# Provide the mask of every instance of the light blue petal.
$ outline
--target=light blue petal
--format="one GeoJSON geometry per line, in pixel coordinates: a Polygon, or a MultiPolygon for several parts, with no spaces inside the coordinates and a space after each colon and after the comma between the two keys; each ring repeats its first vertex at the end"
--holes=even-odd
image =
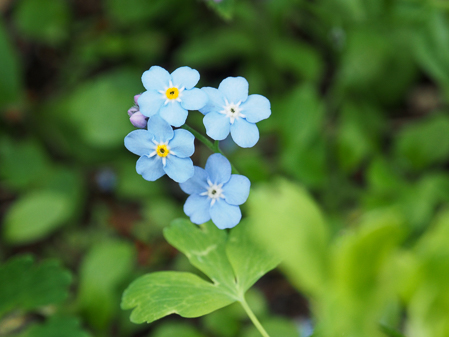
{"type": "Polygon", "coordinates": [[[155,145],[152,141],[152,134],[146,130],[136,130],[131,132],[125,137],[124,142],[125,147],[131,152],[135,154],[140,156],[147,155],[154,151],[155,145]]]}
{"type": "Polygon", "coordinates": [[[210,137],[215,140],[221,140],[225,139],[228,135],[230,131],[230,127],[229,118],[224,115],[217,112],[211,112],[204,116],[203,120],[203,124],[205,125],[206,130],[206,134],[210,137]]]}
{"type": "Polygon", "coordinates": [[[243,148],[247,148],[252,147],[256,144],[259,139],[259,133],[258,129],[256,125],[245,120],[246,119],[239,118],[234,121],[234,124],[231,125],[231,134],[232,138],[236,144],[243,148]]]}
{"type": "Polygon", "coordinates": [[[241,212],[239,207],[234,205],[230,205],[222,199],[219,199],[210,209],[210,214],[212,221],[219,229],[223,229],[235,227],[240,221],[242,216],[241,212]]]}
{"type": "Polygon", "coordinates": [[[165,105],[162,106],[160,111],[159,113],[161,117],[165,120],[171,125],[177,127],[184,125],[188,115],[188,114],[187,110],[182,107],[179,102],[175,101],[173,102],[169,102],[165,105]]]}
{"type": "Polygon", "coordinates": [[[210,215],[209,211],[210,207],[210,200],[206,196],[192,195],[187,198],[183,208],[186,215],[190,217],[191,222],[199,225],[204,223],[210,220],[210,215]]]}
{"type": "Polygon", "coordinates": [[[222,92],[215,88],[209,87],[204,87],[200,89],[205,92],[208,97],[208,101],[207,104],[202,108],[198,110],[202,113],[206,114],[212,111],[218,112],[224,109],[225,104],[224,97],[222,92]]]}
{"type": "Polygon", "coordinates": [[[181,99],[181,103],[182,107],[188,110],[198,110],[202,108],[207,104],[208,98],[205,92],[200,89],[196,88],[194,88],[190,90],[184,90],[182,93],[181,99]]]}
{"type": "Polygon", "coordinates": [[[169,143],[170,151],[173,151],[177,157],[182,158],[191,157],[195,149],[194,145],[194,141],[195,137],[189,131],[182,129],[178,129],[174,131],[174,135],[173,139],[169,143]]]}
{"type": "Polygon", "coordinates": [[[192,89],[198,82],[200,78],[200,75],[198,71],[187,66],[184,66],[179,68],[172,72],[171,76],[173,81],[173,84],[179,88],[192,89]]]}
{"type": "Polygon", "coordinates": [[[264,119],[266,119],[271,115],[270,102],[267,98],[261,95],[254,94],[256,95],[250,95],[246,101],[241,106],[242,110],[241,112],[246,116],[245,119],[252,123],[256,123],[264,119]]]}
{"type": "Polygon", "coordinates": [[[173,155],[167,156],[166,164],[164,169],[168,176],[176,182],[183,183],[192,177],[194,173],[193,161],[189,158],[179,158],[173,155]]]}
{"type": "Polygon", "coordinates": [[[161,94],[153,90],[149,90],[151,91],[147,91],[140,95],[138,99],[138,103],[140,112],[144,115],[148,117],[150,117],[158,113],[160,109],[164,102],[164,99],[163,99],[161,94]]]}
{"type": "Polygon", "coordinates": [[[136,164],[136,170],[138,174],[141,174],[144,179],[150,181],[154,181],[156,180],[165,174],[161,159],[157,155],[150,158],[144,156],[140,157],[136,164]]]}
{"type": "Polygon", "coordinates": [[[246,177],[241,175],[237,175],[233,174],[230,179],[223,187],[223,193],[225,197],[226,202],[232,205],[240,205],[244,203],[247,199],[249,195],[250,189],[250,184],[251,186],[250,180],[246,177]]]}
{"type": "Polygon", "coordinates": [[[246,79],[242,77],[228,77],[221,82],[218,89],[222,92],[229,103],[233,103],[237,104],[239,102],[243,102],[247,100],[248,94],[248,83],[246,79]]]}
{"type": "Polygon", "coordinates": [[[225,183],[230,180],[232,170],[230,162],[221,154],[216,153],[211,155],[208,159],[206,163],[205,169],[210,179],[213,184],[218,184],[225,183]]]}
{"type": "Polygon", "coordinates": [[[163,68],[159,66],[152,66],[149,70],[145,71],[142,76],[142,82],[144,86],[147,90],[164,90],[169,84],[171,77],[169,73],[163,68]]]}
{"type": "Polygon", "coordinates": [[[165,142],[173,138],[174,134],[174,132],[170,125],[158,115],[155,115],[149,119],[147,128],[149,133],[153,134],[153,139],[157,142],[165,142]]]}
{"type": "Polygon", "coordinates": [[[194,167],[194,175],[189,179],[185,182],[180,184],[181,189],[186,193],[189,194],[200,194],[207,191],[208,187],[207,178],[208,176],[205,170],[199,167],[195,166],[194,167]]]}

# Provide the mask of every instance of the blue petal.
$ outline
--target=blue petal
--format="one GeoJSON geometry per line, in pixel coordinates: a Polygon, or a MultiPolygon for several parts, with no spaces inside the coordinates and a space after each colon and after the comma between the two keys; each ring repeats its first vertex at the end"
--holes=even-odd
{"type": "Polygon", "coordinates": [[[159,66],[152,66],[149,70],[144,72],[142,76],[142,82],[144,86],[147,90],[164,90],[169,84],[171,77],[169,73],[163,68],[159,66]]]}
{"type": "Polygon", "coordinates": [[[149,90],[151,91],[147,91],[140,95],[138,99],[138,103],[140,112],[144,115],[148,117],[150,117],[158,113],[160,109],[164,102],[164,100],[161,94],[153,90],[149,90]]]}
{"type": "Polygon", "coordinates": [[[232,205],[240,205],[244,203],[247,199],[249,195],[250,187],[251,184],[250,181],[247,177],[240,175],[231,175],[231,179],[223,186],[223,193],[225,197],[226,202],[232,205]]]}
{"type": "Polygon", "coordinates": [[[225,201],[221,199],[216,202],[210,209],[210,215],[213,223],[220,229],[231,228],[236,226],[240,222],[242,215],[239,207],[234,205],[230,205],[225,201]]]}
{"type": "Polygon", "coordinates": [[[186,215],[190,217],[191,222],[199,225],[204,223],[210,220],[210,215],[209,211],[210,207],[210,202],[209,197],[196,195],[192,195],[187,198],[186,202],[183,208],[186,215]]]}
{"type": "Polygon", "coordinates": [[[157,155],[150,158],[144,156],[140,157],[136,164],[136,169],[137,173],[141,174],[144,179],[150,181],[154,181],[156,180],[165,174],[161,159],[157,155]]]}
{"type": "Polygon", "coordinates": [[[204,87],[200,89],[205,92],[208,97],[208,100],[207,104],[202,108],[198,110],[202,113],[206,114],[212,111],[218,112],[222,110],[224,110],[223,109],[225,105],[224,97],[222,92],[215,88],[209,87],[204,87]]]}
{"type": "Polygon", "coordinates": [[[246,116],[246,120],[252,123],[256,123],[264,119],[266,119],[271,115],[270,102],[267,98],[261,95],[254,94],[256,95],[250,95],[246,101],[241,105],[242,113],[246,116]]]}
{"type": "Polygon", "coordinates": [[[215,184],[225,183],[230,180],[232,170],[230,162],[221,154],[216,153],[211,155],[208,159],[206,163],[205,169],[212,183],[215,184]]]}
{"type": "Polygon", "coordinates": [[[198,82],[200,78],[200,75],[198,71],[187,66],[184,66],[179,68],[172,72],[171,76],[173,80],[173,84],[179,87],[179,88],[183,87],[186,89],[192,89],[198,82]]]}
{"type": "Polygon", "coordinates": [[[207,178],[208,176],[205,170],[199,167],[195,166],[194,167],[194,175],[189,179],[185,182],[180,184],[181,189],[186,193],[189,194],[200,194],[207,191],[208,187],[207,178]]]}
{"type": "Polygon", "coordinates": [[[183,183],[192,177],[194,173],[193,161],[189,158],[179,158],[174,155],[169,155],[167,158],[165,167],[164,168],[165,171],[170,178],[179,183],[183,183]]]}
{"type": "Polygon", "coordinates": [[[161,117],[165,120],[171,125],[177,127],[178,127],[182,126],[185,122],[187,118],[188,114],[187,110],[182,107],[179,102],[175,101],[173,102],[169,102],[165,105],[163,105],[159,113],[161,117]]]}
{"type": "Polygon", "coordinates": [[[189,131],[182,129],[178,129],[174,131],[174,135],[173,139],[169,143],[170,151],[173,151],[177,157],[182,158],[190,157],[194,152],[195,148],[194,145],[194,141],[195,137],[189,131]]]}
{"type": "Polygon", "coordinates": [[[182,92],[181,103],[182,107],[188,110],[198,110],[204,107],[206,104],[208,100],[207,94],[200,89],[196,88],[194,88],[190,90],[185,90],[182,92]]]}
{"type": "Polygon", "coordinates": [[[242,77],[228,77],[221,82],[218,88],[224,95],[228,102],[237,104],[239,102],[243,102],[247,100],[248,94],[248,83],[246,79],[242,77]]]}
{"type": "Polygon", "coordinates": [[[140,156],[147,155],[154,151],[155,145],[152,141],[152,134],[146,130],[136,130],[131,132],[125,137],[124,142],[125,147],[131,152],[135,154],[140,156]]]}
{"type": "Polygon", "coordinates": [[[236,144],[243,148],[247,148],[251,147],[255,145],[259,139],[259,133],[258,129],[256,125],[245,120],[246,119],[239,118],[234,121],[234,124],[231,125],[231,134],[232,138],[236,144]]]}
{"type": "Polygon", "coordinates": [[[168,140],[172,139],[174,135],[174,132],[170,125],[158,115],[155,115],[149,119],[147,128],[149,132],[153,135],[153,139],[157,142],[165,142],[168,140]]]}
{"type": "Polygon", "coordinates": [[[228,135],[230,131],[230,127],[229,118],[222,114],[213,111],[204,116],[203,120],[203,124],[205,125],[206,130],[206,134],[210,137],[215,140],[221,140],[225,139],[228,135]]]}

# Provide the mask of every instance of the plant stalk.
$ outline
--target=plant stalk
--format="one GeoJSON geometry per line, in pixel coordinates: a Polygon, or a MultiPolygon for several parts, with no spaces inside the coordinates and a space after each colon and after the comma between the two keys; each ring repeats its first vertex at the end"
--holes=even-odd
{"type": "Polygon", "coordinates": [[[252,311],[248,305],[246,301],[242,295],[242,300],[239,301],[242,306],[254,325],[256,327],[263,337],[270,337],[257,318],[252,311]]]}
{"type": "MultiPolygon", "coordinates": [[[[219,153],[226,157],[219,147],[219,141],[217,140],[213,143],[206,137],[199,132],[192,128],[186,124],[185,124],[181,127],[192,133],[195,137],[212,151],[216,153],[219,153]]],[[[234,174],[240,174],[239,172],[231,162],[230,161],[232,169],[232,170],[234,174]]]]}

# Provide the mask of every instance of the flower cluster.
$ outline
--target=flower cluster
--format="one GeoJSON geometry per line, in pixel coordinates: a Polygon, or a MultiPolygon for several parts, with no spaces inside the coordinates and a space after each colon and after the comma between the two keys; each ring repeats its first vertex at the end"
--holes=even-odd
{"type": "Polygon", "coordinates": [[[172,179],[180,184],[181,189],[189,195],[183,209],[194,224],[201,224],[210,220],[220,229],[231,228],[238,224],[241,218],[240,205],[246,201],[249,195],[250,183],[249,179],[241,175],[231,173],[231,164],[222,154],[216,153],[208,158],[205,169],[195,166],[190,158],[194,152],[194,135],[185,129],[172,129],[184,125],[190,110],[198,110],[204,115],[203,122],[208,136],[217,141],[224,139],[230,134],[235,143],[241,147],[248,148],[254,146],[259,139],[259,132],[256,123],[269,117],[271,113],[269,100],[262,95],[248,95],[248,82],[242,77],[228,77],[221,82],[218,88],[205,87],[200,89],[195,87],[200,79],[198,71],[189,67],[181,67],[170,73],[158,66],[154,66],[142,74],[142,82],[146,91],[134,97],[135,105],[127,111],[131,122],[135,127],[142,129],[130,132],[125,138],[125,147],[133,153],[140,156],[136,165],[137,172],[146,180],[153,181],[166,174],[172,179]]]}

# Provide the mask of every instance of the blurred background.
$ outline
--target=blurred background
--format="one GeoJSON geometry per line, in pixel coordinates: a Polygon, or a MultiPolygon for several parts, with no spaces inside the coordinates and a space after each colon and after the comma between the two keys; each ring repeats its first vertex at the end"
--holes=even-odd
{"type": "MultiPolygon", "coordinates": [[[[186,64],[202,74],[198,86],[216,86],[227,76],[243,76],[248,80],[250,94],[262,94],[272,101],[272,117],[257,124],[262,136],[255,148],[241,149],[226,140],[221,147],[241,173],[248,176],[254,186],[280,175],[307,188],[326,215],[332,236],[356,226],[358,216],[368,211],[393,206],[401,213],[407,230],[404,245],[412,246],[429,228],[433,220],[449,204],[449,16],[449,2],[440,0],[194,0],[1,0],[0,54],[0,336],[123,336],[242,337],[257,336],[238,307],[232,306],[200,319],[188,320],[169,317],[151,325],[133,325],[119,307],[121,292],[135,278],[145,272],[170,269],[193,271],[186,258],[166,243],[161,230],[175,218],[185,216],[181,210],[186,197],[175,183],[166,177],[149,183],[134,171],[137,157],[124,149],[123,139],[133,128],[126,112],[133,104],[133,96],[144,90],[139,77],[154,64],[171,71],[186,64]],[[42,299],[33,298],[42,286],[42,299]],[[28,294],[22,285],[29,284],[28,294]]],[[[309,303],[278,270],[264,277],[248,296],[257,315],[270,320],[282,337],[309,335],[309,303]]],[[[192,161],[202,167],[210,152],[198,143],[192,161]]],[[[191,111],[187,124],[204,133],[201,113],[191,111]]]]}

